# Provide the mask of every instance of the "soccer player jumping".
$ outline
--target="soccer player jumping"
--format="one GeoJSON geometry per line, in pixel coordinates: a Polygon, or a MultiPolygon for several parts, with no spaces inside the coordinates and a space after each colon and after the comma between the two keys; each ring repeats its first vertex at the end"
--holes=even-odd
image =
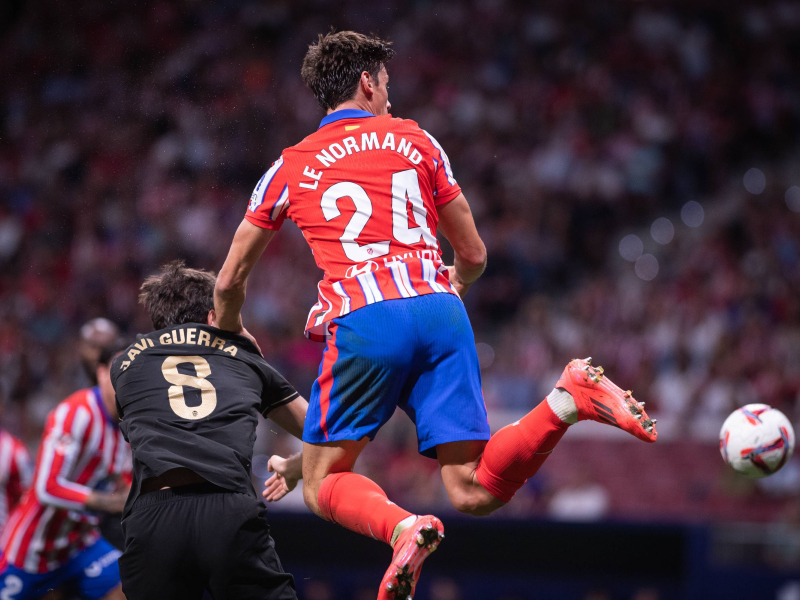
{"type": "Polygon", "coordinates": [[[394,555],[377,597],[404,600],[413,594],[422,563],[444,538],[444,525],[434,516],[415,516],[391,502],[376,483],[351,471],[360,453],[399,405],[416,425],[420,453],[438,459],[449,499],[460,512],[486,516],[510,501],[518,489],[535,474],[572,423],[589,419],[618,427],[649,443],[657,440],[655,425],[632,396],[615,385],[588,359],[571,361],[548,397],[523,418],[490,436],[473,333],[461,299],[485,268],[487,255],[467,202],[454,177],[449,160],[439,143],[415,122],[391,117],[386,64],[394,54],[389,44],[376,37],[345,31],[320,36],[304,58],[301,75],[326,113],[317,131],[283,152],[257,184],[216,284],[215,304],[219,327],[248,335],[240,318],[249,272],[287,216],[302,230],[324,275],[306,325],[306,334],[327,344],[312,393],[304,430],[303,474],[305,503],[319,516],[392,545],[394,555]],[[454,266],[443,266],[436,235],[439,228],[455,250],[454,266]]]}

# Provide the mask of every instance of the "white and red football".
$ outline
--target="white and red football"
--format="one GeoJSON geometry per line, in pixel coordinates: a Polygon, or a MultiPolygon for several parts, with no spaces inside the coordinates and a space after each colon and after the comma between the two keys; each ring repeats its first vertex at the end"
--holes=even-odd
{"type": "Polygon", "coordinates": [[[739,473],[751,478],[760,478],[773,474],[782,468],[792,455],[795,443],[795,437],[792,425],[783,413],[765,404],[748,404],[733,412],[724,422],[720,432],[720,450],[723,460],[739,473]]]}

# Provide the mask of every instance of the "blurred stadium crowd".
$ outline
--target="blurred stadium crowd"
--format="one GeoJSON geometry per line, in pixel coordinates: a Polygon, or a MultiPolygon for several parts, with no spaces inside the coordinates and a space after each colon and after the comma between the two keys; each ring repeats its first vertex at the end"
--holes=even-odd
{"type": "MultiPolygon", "coordinates": [[[[218,269],[256,181],[281,151],[315,129],[322,114],[298,75],[308,42],[331,26],[376,32],[393,40],[398,54],[390,65],[392,114],[421,122],[445,147],[487,244],[490,268],[466,298],[482,363],[487,405],[501,426],[529,409],[549,391],[567,360],[590,354],[619,382],[654,407],[663,440],[635,466],[660,477],[669,468],[674,494],[634,501],[622,483],[603,479],[603,460],[614,461],[613,446],[585,439],[598,428],[575,428],[576,442],[561,447],[510,514],[545,514],[549,506],[575,506],[565,517],[604,517],[626,497],[625,516],[653,513],[680,518],[717,515],[714,490],[727,484],[714,446],[721,421],[737,405],[761,399],[785,411],[796,422],[800,414],[800,187],[800,169],[792,166],[800,124],[800,2],[532,3],[503,0],[387,2],[83,1],[35,0],[8,4],[0,49],[0,393],[4,401],[3,425],[35,445],[47,410],[84,382],[76,349],[78,327],[91,317],[108,316],[130,334],[151,329],[136,301],[139,282],[166,260],[185,258],[190,266],[218,269]]],[[[257,336],[268,360],[308,396],[323,346],[303,339],[302,330],[320,275],[300,233],[288,223],[261,261],[248,292],[246,327],[257,336]]],[[[365,454],[364,467],[395,499],[411,506],[447,505],[432,462],[416,456],[410,426],[399,419],[365,454]]],[[[756,518],[751,499],[798,491],[800,470],[795,464],[766,488],[743,487],[725,516],[756,518]]],[[[259,452],[287,451],[288,442],[264,426],[259,452]]],[[[780,500],[770,518],[800,513],[780,500]]]]}

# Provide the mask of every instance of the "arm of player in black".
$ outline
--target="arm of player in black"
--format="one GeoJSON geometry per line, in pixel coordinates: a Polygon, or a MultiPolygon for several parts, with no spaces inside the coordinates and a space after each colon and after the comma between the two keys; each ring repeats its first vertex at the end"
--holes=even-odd
{"type": "Polygon", "coordinates": [[[450,280],[458,293],[463,298],[469,288],[480,276],[486,268],[487,258],[486,248],[477,231],[472,213],[465,197],[462,192],[453,200],[437,208],[439,219],[439,228],[454,249],[455,257],[453,266],[448,267],[450,274],[450,280]]]}
{"type": "MultiPolygon", "coordinates": [[[[269,502],[278,501],[295,488],[302,476],[302,453],[297,453],[286,458],[276,455],[271,457],[268,464],[269,471],[275,474],[265,482],[265,488],[261,495],[269,502]]],[[[269,413],[269,418],[276,422],[283,429],[295,437],[302,440],[302,434],[308,403],[301,395],[287,404],[277,407],[269,413]]]]}
{"type": "Polygon", "coordinates": [[[276,502],[293,490],[294,490],[302,476],[302,453],[297,453],[285,458],[277,455],[273,455],[268,462],[268,470],[274,473],[271,478],[265,481],[265,488],[262,492],[262,496],[269,502],[276,502]]]}
{"type": "Polygon", "coordinates": [[[244,329],[240,312],[245,300],[247,280],[252,269],[277,231],[259,227],[243,219],[236,232],[226,260],[218,275],[214,292],[215,318],[214,327],[244,335],[255,343],[255,339],[244,329]]]}

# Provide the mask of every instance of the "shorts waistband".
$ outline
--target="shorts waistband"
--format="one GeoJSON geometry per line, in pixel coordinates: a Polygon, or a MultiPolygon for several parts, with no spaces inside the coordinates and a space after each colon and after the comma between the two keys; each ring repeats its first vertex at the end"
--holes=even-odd
{"type": "Polygon", "coordinates": [[[164,489],[140,495],[134,502],[133,508],[140,508],[181,498],[220,493],[233,493],[232,491],[218,486],[214,484],[206,482],[164,489]]]}

